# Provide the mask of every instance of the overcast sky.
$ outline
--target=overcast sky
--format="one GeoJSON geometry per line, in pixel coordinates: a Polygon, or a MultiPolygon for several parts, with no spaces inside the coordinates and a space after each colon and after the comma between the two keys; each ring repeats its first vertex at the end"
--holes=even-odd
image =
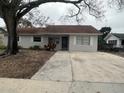
{"type": "MultiPolygon", "coordinates": [[[[110,9],[109,8],[105,14],[105,18],[102,18],[101,22],[100,20],[97,20],[93,17],[86,14],[85,13],[84,19],[86,20],[82,21],[81,25],[91,25],[97,28],[97,29],[101,29],[99,28],[106,26],[110,26],[112,28],[112,32],[120,33],[124,33],[124,11],[117,11],[110,9]]],[[[41,6],[38,9],[44,14],[42,15],[49,16],[51,20],[51,21],[57,25],[64,24],[62,25],[66,24],[69,25],[67,24],[75,25],[78,23],[74,22],[65,22],[59,21],[60,17],[64,15],[65,13],[66,11],[67,13],[67,7],[69,7],[69,5],[62,4],[58,4],[59,3],[55,4],[45,4],[41,6]]],[[[4,23],[2,19],[0,19],[0,27],[5,25],[4,24],[4,23]]]]}

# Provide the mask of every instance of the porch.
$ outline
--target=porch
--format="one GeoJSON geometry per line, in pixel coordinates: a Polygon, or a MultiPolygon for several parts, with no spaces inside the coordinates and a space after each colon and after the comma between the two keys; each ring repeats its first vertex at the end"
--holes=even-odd
{"type": "Polygon", "coordinates": [[[55,49],[54,47],[54,50],[69,50],[69,36],[67,35],[59,36],[61,35],[48,35],[47,38],[47,42],[48,40],[47,45],[47,46],[50,45],[54,45],[55,49]]]}

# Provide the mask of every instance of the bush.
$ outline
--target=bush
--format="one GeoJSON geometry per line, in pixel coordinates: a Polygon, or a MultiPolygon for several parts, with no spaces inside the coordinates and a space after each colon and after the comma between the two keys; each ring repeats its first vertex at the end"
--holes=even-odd
{"type": "Polygon", "coordinates": [[[36,45],[29,47],[29,49],[36,50],[40,50],[41,49],[40,46],[36,45]]]}
{"type": "Polygon", "coordinates": [[[109,44],[104,44],[102,45],[98,45],[98,49],[104,51],[113,51],[113,45],[109,44]]]}
{"type": "Polygon", "coordinates": [[[124,48],[115,47],[114,49],[113,47],[113,51],[116,52],[124,52],[124,48]]]}
{"type": "Polygon", "coordinates": [[[6,46],[2,45],[0,45],[0,49],[3,49],[1,50],[6,49],[6,46]]]}

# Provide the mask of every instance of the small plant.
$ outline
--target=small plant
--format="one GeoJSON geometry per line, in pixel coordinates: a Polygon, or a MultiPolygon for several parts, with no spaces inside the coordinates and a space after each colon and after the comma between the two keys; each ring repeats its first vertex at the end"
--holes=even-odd
{"type": "Polygon", "coordinates": [[[40,46],[36,45],[29,47],[29,49],[36,50],[40,50],[41,49],[40,46]]]}

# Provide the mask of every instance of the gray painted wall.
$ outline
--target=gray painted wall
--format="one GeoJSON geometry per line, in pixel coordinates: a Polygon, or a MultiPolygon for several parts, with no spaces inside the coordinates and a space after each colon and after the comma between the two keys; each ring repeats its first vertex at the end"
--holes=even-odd
{"type": "Polygon", "coordinates": [[[90,52],[96,52],[97,51],[98,37],[98,36],[93,35],[92,37],[90,34],[90,45],[77,45],[76,42],[76,36],[79,36],[77,35],[72,35],[74,36],[70,36],[69,41],[69,51],[77,51],[90,52]]]}
{"type": "MultiPolygon", "coordinates": [[[[42,49],[46,43],[47,45],[48,39],[46,36],[41,36],[41,42],[33,42],[33,36],[19,36],[19,38],[18,45],[24,48],[28,48],[35,45],[41,46],[42,49]]],[[[7,45],[7,40],[8,42],[7,37],[7,36],[4,36],[4,45],[7,45]]]]}
{"type": "MultiPolygon", "coordinates": [[[[59,43],[57,45],[55,50],[60,50],[61,48],[61,36],[46,36],[48,35],[41,36],[41,42],[34,42],[33,40],[33,36],[27,36],[29,35],[23,36],[25,35],[21,36],[23,35],[19,36],[19,38],[18,45],[24,48],[28,48],[35,45],[41,46],[41,48],[43,48],[45,47],[43,46],[48,44],[48,37],[54,37],[59,38],[59,43]]],[[[9,37],[5,36],[4,37],[3,42],[4,40],[4,45],[7,45],[7,40],[8,42],[7,38],[9,37]]]]}
{"type": "Polygon", "coordinates": [[[4,36],[1,32],[0,35],[0,45],[4,44],[3,43],[3,40],[4,36]]]}
{"type": "MultiPolygon", "coordinates": [[[[79,36],[77,35],[72,35],[70,36],[69,37],[69,51],[81,51],[85,52],[83,51],[88,52],[92,52],[90,51],[94,52],[97,51],[97,47],[98,37],[97,35],[93,35],[91,36],[90,34],[90,45],[76,45],[75,41],[76,43],[76,36],[79,36]]],[[[33,42],[33,36],[19,36],[19,43],[18,41],[19,46],[22,46],[24,48],[29,48],[31,46],[38,45],[42,47],[43,49],[44,45],[48,44],[48,37],[50,36],[44,36],[46,35],[40,37],[42,38],[41,42],[33,42]]],[[[62,47],[61,43],[62,45],[61,38],[63,36],[55,36],[59,38],[59,44],[57,44],[56,50],[61,50],[61,45],[62,47]]],[[[4,40],[4,45],[7,45],[7,36],[4,36],[3,42],[4,40]]],[[[52,37],[51,35],[50,37],[52,37]]]]}

